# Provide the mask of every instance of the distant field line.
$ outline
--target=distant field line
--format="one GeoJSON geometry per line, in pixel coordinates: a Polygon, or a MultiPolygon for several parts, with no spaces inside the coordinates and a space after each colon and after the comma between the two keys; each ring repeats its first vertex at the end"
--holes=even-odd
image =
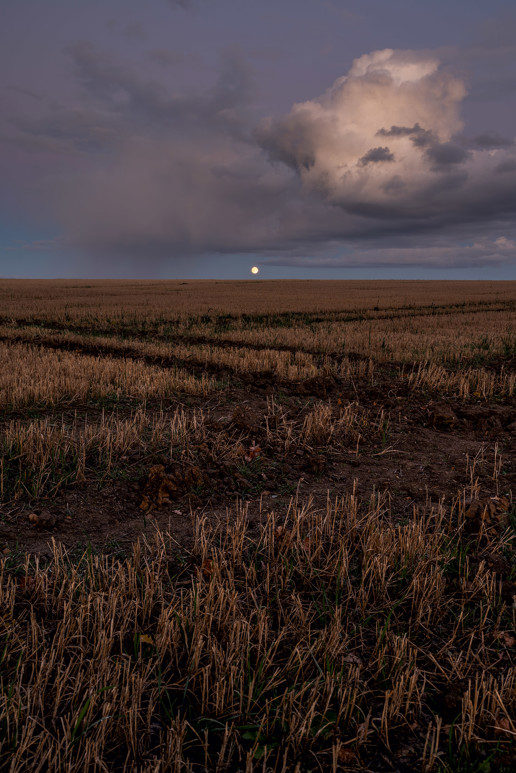
{"type": "MultiPolygon", "coordinates": [[[[366,309],[352,312],[346,311],[334,311],[318,313],[291,311],[284,312],[252,313],[248,314],[238,313],[193,314],[175,318],[166,319],[159,317],[141,320],[141,328],[135,321],[125,322],[122,317],[117,321],[120,326],[119,333],[138,327],[138,334],[144,336],[156,336],[156,331],[152,328],[168,324],[181,328],[181,323],[206,320],[206,324],[219,324],[225,321],[244,321],[250,323],[263,321],[269,327],[282,327],[281,320],[304,320],[309,324],[318,324],[326,322],[338,322],[344,324],[359,322],[416,318],[428,316],[446,316],[454,314],[478,314],[488,312],[516,311],[516,301],[512,300],[502,301],[498,300],[493,303],[486,301],[464,302],[453,304],[430,304],[423,306],[393,306],[375,309],[366,309]]],[[[94,320],[87,322],[70,319],[63,321],[49,317],[25,316],[19,317],[15,314],[2,314],[0,318],[0,324],[15,324],[23,326],[35,326],[75,332],[86,331],[92,334],[113,335],[113,324],[95,326],[94,320]]],[[[179,332],[176,337],[190,337],[179,332]]],[[[169,340],[169,336],[163,336],[163,340],[169,340]]]]}

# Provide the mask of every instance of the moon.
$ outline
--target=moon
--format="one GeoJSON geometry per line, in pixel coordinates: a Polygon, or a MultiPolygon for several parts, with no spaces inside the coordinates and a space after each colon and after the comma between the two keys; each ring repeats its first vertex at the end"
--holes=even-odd
{"type": "Polygon", "coordinates": [[[253,266],[251,269],[251,273],[256,275],[257,274],[259,273],[259,268],[257,266],[253,266]]]}

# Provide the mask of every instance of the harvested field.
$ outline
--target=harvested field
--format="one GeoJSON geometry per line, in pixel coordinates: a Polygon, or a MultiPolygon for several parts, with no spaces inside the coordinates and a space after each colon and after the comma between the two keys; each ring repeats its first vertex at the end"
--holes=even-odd
{"type": "Polygon", "coordinates": [[[510,771],[516,768],[516,282],[46,282],[3,280],[0,284],[0,573],[1,696],[0,701],[0,769],[15,771],[207,771],[510,771]]]}

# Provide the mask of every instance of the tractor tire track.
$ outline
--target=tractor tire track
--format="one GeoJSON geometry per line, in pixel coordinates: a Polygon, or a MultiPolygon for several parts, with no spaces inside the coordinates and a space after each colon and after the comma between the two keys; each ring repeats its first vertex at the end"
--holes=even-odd
{"type": "Polygon", "coordinates": [[[0,335],[0,343],[15,344],[25,344],[43,349],[69,352],[81,356],[110,357],[116,359],[129,359],[142,362],[148,365],[171,369],[182,369],[195,376],[210,375],[230,378],[244,385],[249,390],[259,392],[274,386],[289,392],[306,393],[312,391],[316,396],[318,392],[325,393],[327,388],[336,384],[336,378],[319,376],[307,379],[293,380],[282,379],[271,370],[267,369],[246,372],[227,363],[206,362],[203,358],[186,358],[146,353],[134,348],[124,348],[112,347],[101,344],[84,343],[65,340],[47,340],[18,335],[14,336],[0,335]]]}

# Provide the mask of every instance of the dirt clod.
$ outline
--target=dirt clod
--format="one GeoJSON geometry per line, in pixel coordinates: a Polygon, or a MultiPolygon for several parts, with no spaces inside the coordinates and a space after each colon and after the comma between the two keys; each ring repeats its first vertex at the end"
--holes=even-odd
{"type": "Polygon", "coordinates": [[[248,408],[241,405],[234,408],[231,418],[232,425],[242,431],[250,434],[254,434],[258,431],[260,423],[260,419],[248,408]]]}
{"type": "Polygon", "coordinates": [[[177,484],[171,477],[166,474],[164,465],[154,465],[149,471],[147,480],[143,489],[143,497],[140,506],[140,510],[147,511],[156,506],[161,507],[165,500],[175,496],[178,492],[178,488],[177,484]]]}
{"type": "Polygon", "coordinates": [[[48,512],[44,511],[39,514],[33,513],[29,514],[28,518],[34,525],[40,528],[52,528],[56,525],[57,521],[56,516],[48,512]]]}
{"type": "Polygon", "coordinates": [[[142,485],[142,500],[139,507],[145,512],[149,512],[155,507],[159,508],[172,502],[199,486],[203,484],[203,476],[198,466],[190,466],[185,470],[177,469],[172,472],[167,472],[164,465],[155,465],[150,468],[147,478],[142,485]]]}
{"type": "Polygon", "coordinates": [[[473,499],[468,503],[465,511],[466,525],[466,531],[469,533],[478,533],[484,530],[490,535],[494,535],[498,532],[506,527],[508,523],[508,516],[509,502],[506,497],[493,497],[488,499],[473,499]]]}
{"type": "Polygon", "coordinates": [[[440,403],[430,407],[429,412],[431,425],[436,428],[444,430],[448,430],[456,427],[458,423],[458,419],[455,413],[449,405],[445,403],[440,403]]]}
{"type": "Polygon", "coordinates": [[[304,469],[309,472],[315,475],[319,475],[325,472],[327,465],[327,460],[322,454],[310,453],[304,458],[304,469]]]}

